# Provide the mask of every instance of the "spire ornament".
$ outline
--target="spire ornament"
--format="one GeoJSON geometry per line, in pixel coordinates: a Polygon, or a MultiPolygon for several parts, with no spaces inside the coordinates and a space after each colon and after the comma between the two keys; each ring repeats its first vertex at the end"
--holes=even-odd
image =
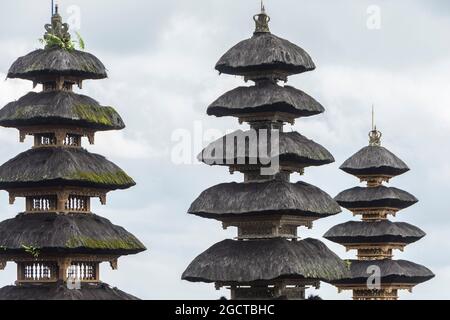
{"type": "Polygon", "coordinates": [[[51,49],[57,47],[66,48],[70,48],[74,46],[71,40],[71,36],[69,32],[69,26],[67,23],[63,23],[61,15],[59,13],[58,6],[56,3],[54,13],[51,19],[51,24],[47,24],[44,26],[46,31],[44,38],[46,44],[45,49],[51,49]]]}
{"type": "Polygon", "coordinates": [[[369,134],[369,145],[372,146],[381,146],[381,142],[382,134],[381,132],[377,130],[377,128],[375,124],[375,117],[374,106],[372,106],[372,129],[370,133],[369,134]]]}
{"type": "Polygon", "coordinates": [[[266,13],[265,7],[263,1],[261,1],[261,13],[254,16],[254,20],[256,25],[256,28],[254,34],[265,33],[270,33],[269,23],[271,19],[266,13]]]}

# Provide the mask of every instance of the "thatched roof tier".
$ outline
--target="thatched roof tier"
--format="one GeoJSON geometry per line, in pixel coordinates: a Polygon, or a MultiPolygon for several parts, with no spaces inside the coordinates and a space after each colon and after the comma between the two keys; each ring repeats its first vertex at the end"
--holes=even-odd
{"type": "Polygon", "coordinates": [[[124,171],[104,157],[99,155],[90,153],[84,149],[72,148],[53,147],[49,148],[38,148],[30,150],[20,154],[0,167],[0,189],[26,188],[50,186],[76,186],[100,188],[110,190],[125,189],[135,185],[135,182],[124,171]]]}
{"type": "Polygon", "coordinates": [[[409,244],[418,241],[426,235],[422,230],[410,224],[401,222],[393,222],[385,220],[386,221],[368,222],[357,222],[353,221],[338,225],[330,229],[323,237],[338,244],[351,244],[386,243],[409,244]]]}
{"type": "Polygon", "coordinates": [[[251,75],[255,73],[270,73],[274,71],[280,71],[288,75],[292,75],[314,70],[315,66],[311,58],[307,52],[301,48],[287,40],[278,37],[270,33],[255,34],[252,38],[240,42],[223,55],[217,63],[216,68],[219,72],[227,74],[243,76],[251,75]]]}
{"type": "Polygon", "coordinates": [[[61,126],[68,125],[88,128],[100,131],[105,130],[116,130],[123,129],[125,125],[122,119],[116,111],[111,107],[100,106],[98,102],[87,96],[65,91],[53,91],[51,92],[29,93],[17,101],[9,103],[0,112],[0,125],[7,127],[21,127],[45,125],[56,125],[61,126]]]}
{"type": "Polygon", "coordinates": [[[239,87],[224,94],[210,105],[207,110],[207,114],[219,117],[228,116],[233,116],[238,117],[258,113],[273,113],[277,112],[290,114],[295,118],[312,116],[323,113],[325,110],[323,106],[313,98],[304,92],[289,86],[280,86],[269,81],[249,87],[239,87]]]}
{"type": "Polygon", "coordinates": [[[208,218],[216,219],[220,220],[221,217],[231,217],[237,215],[244,215],[256,214],[261,215],[268,214],[281,214],[314,217],[321,218],[337,214],[341,212],[339,205],[327,194],[318,188],[309,184],[302,182],[294,183],[278,180],[274,180],[266,182],[236,183],[229,183],[221,184],[206,190],[196,199],[189,209],[189,213],[208,218]]]}
{"type": "Polygon", "coordinates": [[[0,223],[0,255],[7,255],[25,253],[24,246],[36,248],[40,254],[95,254],[126,255],[135,254],[146,250],[145,246],[134,236],[123,228],[112,224],[109,220],[93,214],[71,214],[63,215],[52,213],[35,213],[31,214],[20,214],[14,218],[4,221],[0,223]]]}
{"type": "Polygon", "coordinates": [[[391,152],[385,148],[380,146],[367,146],[361,150],[344,162],[340,169],[350,174],[357,176],[378,175],[387,176],[391,176],[391,177],[400,175],[410,170],[406,164],[391,152]]]}
{"type": "Polygon", "coordinates": [[[334,198],[341,206],[350,210],[354,209],[377,208],[383,208],[404,209],[418,202],[417,198],[405,191],[391,187],[380,186],[371,188],[356,187],[342,192],[334,198]]]}
{"type": "Polygon", "coordinates": [[[45,81],[48,77],[57,76],[68,76],[75,77],[81,80],[94,79],[103,79],[107,77],[106,69],[102,62],[93,55],[86,52],[75,50],[70,51],[58,48],[54,49],[39,49],[32,52],[25,56],[18,58],[13,64],[8,73],[8,78],[17,78],[40,82],[45,81]]]}
{"type": "Polygon", "coordinates": [[[223,165],[227,166],[239,164],[242,165],[269,164],[274,157],[278,158],[279,162],[281,166],[288,166],[297,167],[301,169],[310,166],[318,166],[333,163],[334,159],[330,152],[320,145],[296,132],[279,132],[277,141],[279,147],[273,155],[270,154],[270,147],[272,144],[270,132],[262,138],[256,130],[246,131],[239,130],[211,143],[199,156],[198,159],[206,164],[215,165],[223,165]],[[259,150],[260,143],[267,146],[266,150],[259,150]],[[259,142],[251,141],[257,137],[259,142]],[[252,143],[250,148],[249,139],[252,143]]]}
{"type": "Polygon", "coordinates": [[[384,260],[377,260],[363,261],[355,260],[349,261],[350,267],[351,277],[332,282],[337,285],[366,284],[369,277],[373,274],[368,272],[369,268],[373,266],[379,267],[381,272],[381,284],[384,285],[392,284],[415,285],[429,280],[435,276],[427,267],[404,260],[396,260],[386,259],[384,260]]]}
{"type": "Polygon", "coordinates": [[[314,239],[307,239],[300,241],[291,241],[280,239],[272,239],[268,240],[258,240],[242,241],[226,240],[215,245],[197,257],[189,266],[181,278],[193,282],[251,283],[258,281],[268,281],[280,279],[298,279],[319,280],[327,282],[348,277],[348,271],[344,262],[321,242],[314,239]]]}
{"type": "Polygon", "coordinates": [[[22,284],[19,286],[8,286],[0,289],[0,300],[39,300],[43,301],[48,300],[87,300],[99,300],[103,301],[110,300],[139,300],[139,299],[116,288],[111,287],[107,284],[103,283],[81,283],[81,290],[72,290],[68,288],[67,284],[60,282],[59,283],[37,284],[22,284]]]}

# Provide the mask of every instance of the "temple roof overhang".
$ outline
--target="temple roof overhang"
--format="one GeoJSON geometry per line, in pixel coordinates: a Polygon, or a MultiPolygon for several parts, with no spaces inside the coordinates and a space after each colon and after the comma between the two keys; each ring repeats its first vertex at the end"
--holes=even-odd
{"type": "Polygon", "coordinates": [[[119,114],[111,107],[102,106],[95,100],[87,96],[65,91],[38,92],[31,92],[18,100],[7,104],[0,112],[0,125],[7,127],[12,127],[17,128],[35,126],[47,126],[51,125],[63,127],[66,126],[73,126],[90,129],[97,131],[118,130],[125,128],[125,124],[119,114]]]}
{"type": "Polygon", "coordinates": [[[426,235],[424,231],[410,224],[401,222],[393,222],[386,220],[385,221],[367,222],[359,222],[353,221],[337,225],[330,229],[323,237],[329,240],[341,244],[368,244],[372,243],[377,244],[387,243],[408,244],[418,241],[426,235]]]}
{"type": "Polygon", "coordinates": [[[59,48],[51,49],[39,49],[17,59],[10,68],[7,77],[29,80],[39,83],[45,82],[48,77],[63,76],[75,77],[80,80],[97,79],[102,79],[107,78],[106,68],[100,60],[90,53],[76,50],[67,50],[59,48]]]}
{"type": "Polygon", "coordinates": [[[349,210],[362,209],[391,208],[397,210],[404,209],[413,205],[418,202],[417,198],[405,191],[391,187],[380,186],[376,187],[372,187],[368,188],[358,187],[346,190],[337,195],[335,199],[341,206],[349,210]]]}
{"type": "Polygon", "coordinates": [[[26,255],[26,248],[35,248],[42,258],[49,255],[93,254],[100,255],[118,255],[116,256],[135,254],[146,250],[145,246],[133,235],[120,226],[113,225],[109,220],[94,214],[72,214],[40,213],[20,214],[14,218],[0,222],[0,259],[7,257],[7,260],[12,260],[15,256],[26,255]]]}
{"type": "Polygon", "coordinates": [[[402,174],[410,170],[404,162],[384,147],[374,145],[365,147],[358,152],[343,163],[340,169],[350,174],[357,176],[377,176],[375,175],[394,177],[402,174]]]}
{"type": "Polygon", "coordinates": [[[324,107],[312,97],[302,91],[289,86],[280,86],[272,82],[268,81],[257,85],[248,87],[239,87],[226,93],[220,97],[209,106],[207,111],[208,115],[219,116],[217,117],[227,116],[244,117],[250,114],[261,113],[282,113],[289,114],[292,118],[296,118],[312,116],[320,114],[325,111],[324,107]]]}
{"type": "Polygon", "coordinates": [[[9,190],[16,188],[26,188],[55,186],[56,187],[73,186],[97,188],[110,190],[125,189],[135,185],[135,182],[124,171],[101,155],[90,153],[84,149],[56,147],[50,147],[46,148],[38,148],[27,151],[20,154],[0,167],[0,189],[9,190]]]}
{"type": "Polygon", "coordinates": [[[289,215],[321,218],[337,214],[341,212],[339,205],[326,193],[318,188],[304,182],[292,183],[278,180],[263,182],[239,183],[227,183],[218,185],[208,189],[201,194],[194,202],[189,209],[189,213],[208,218],[219,219],[225,217],[256,214],[261,215],[282,214],[289,215]]]}
{"type": "Polygon", "coordinates": [[[280,239],[269,239],[271,240],[243,241],[225,240],[215,245],[197,257],[190,265],[184,273],[182,279],[194,282],[246,283],[284,279],[301,280],[316,280],[328,282],[349,276],[348,270],[344,262],[321,242],[313,239],[307,239],[299,241],[291,241],[280,239]]]}
{"type": "Polygon", "coordinates": [[[251,38],[240,42],[223,55],[217,63],[216,68],[219,72],[232,75],[247,76],[259,73],[278,71],[288,76],[314,70],[316,66],[307,52],[298,46],[289,41],[276,36],[267,32],[265,33],[257,33],[251,38]]]}

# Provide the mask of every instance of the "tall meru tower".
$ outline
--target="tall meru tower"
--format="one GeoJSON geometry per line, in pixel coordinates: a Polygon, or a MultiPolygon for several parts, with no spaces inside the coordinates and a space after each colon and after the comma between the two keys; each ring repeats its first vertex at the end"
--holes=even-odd
{"type": "Polygon", "coordinates": [[[231,172],[241,172],[244,176],[244,182],[221,184],[204,191],[189,209],[189,213],[202,217],[221,221],[224,228],[237,227],[238,235],[235,240],[226,240],[213,246],[193,260],[181,278],[193,282],[215,283],[216,288],[230,288],[232,299],[305,299],[305,288],[311,286],[319,287],[320,281],[331,282],[347,276],[348,269],[344,262],[340,259],[321,242],[313,239],[300,239],[296,230],[302,226],[312,228],[313,221],[342,212],[339,205],[327,194],[315,186],[302,182],[292,183],[289,177],[294,173],[303,173],[306,167],[326,165],[335,161],[332,155],[323,147],[296,132],[284,132],[284,125],[293,124],[296,118],[314,116],[324,112],[324,108],[315,100],[305,93],[290,86],[282,86],[279,82],[287,82],[289,76],[314,70],[315,66],[310,56],[301,48],[272,34],[269,29],[269,17],[262,6],[262,11],[254,17],[256,28],[253,37],[239,43],[227,52],[217,63],[216,68],[220,73],[241,76],[247,81],[255,82],[253,86],[237,88],[225,94],[209,106],[207,114],[219,117],[230,116],[250,125],[250,131],[238,131],[212,143],[200,154],[200,160],[206,164],[228,166],[231,172]]]}
{"type": "Polygon", "coordinates": [[[329,240],[342,245],[348,250],[357,250],[357,260],[348,261],[351,273],[350,277],[339,280],[334,283],[340,291],[345,290],[352,290],[354,300],[398,300],[398,290],[411,290],[417,285],[434,277],[433,273],[425,267],[405,260],[393,260],[393,250],[399,250],[403,251],[406,246],[419,240],[426,235],[422,230],[410,224],[403,222],[391,222],[388,216],[395,216],[398,212],[415,204],[418,200],[412,195],[398,188],[384,186],[383,183],[387,183],[393,178],[405,173],[410,170],[404,162],[387,149],[381,146],[381,133],[374,125],[370,134],[370,143],[346,161],[341,167],[343,171],[356,177],[362,182],[366,183],[368,187],[356,187],[342,192],[336,198],[337,202],[356,216],[361,216],[362,222],[352,221],[335,226],[326,233],[324,237],[329,240]]]}
{"type": "Polygon", "coordinates": [[[106,204],[106,195],[110,191],[132,187],[136,184],[125,172],[102,156],[93,154],[82,148],[82,141],[85,136],[93,144],[96,131],[120,130],[125,127],[121,118],[113,108],[102,106],[90,97],[74,93],[72,89],[75,85],[81,89],[84,80],[107,78],[105,66],[93,55],[74,49],[67,23],[63,23],[57,7],[50,24],[45,25],[46,33],[44,37],[45,47],[18,59],[9,70],[8,77],[33,81],[33,86],[42,86],[42,91],[29,93],[18,100],[8,104],[0,112],[0,126],[19,129],[21,143],[29,136],[34,137],[34,145],[31,150],[24,152],[0,167],[0,189],[8,191],[11,205],[19,198],[25,198],[25,211],[14,218],[0,223],[0,268],[4,269],[8,262],[15,262],[17,266],[17,279],[15,285],[0,289],[0,299],[17,300],[37,299],[52,300],[137,299],[100,281],[100,264],[107,261],[113,269],[117,269],[119,257],[145,251],[144,245],[126,230],[91,212],[91,198],[99,198],[102,204],[106,204]]]}

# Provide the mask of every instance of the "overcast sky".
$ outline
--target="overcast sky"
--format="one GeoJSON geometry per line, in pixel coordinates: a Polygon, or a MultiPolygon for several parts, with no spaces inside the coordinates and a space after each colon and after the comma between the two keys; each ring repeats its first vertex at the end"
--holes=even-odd
{"type": "MultiPolygon", "coordinates": [[[[179,277],[192,259],[218,241],[236,236],[234,230],[223,231],[220,223],[186,215],[189,205],[203,190],[221,182],[242,181],[241,174],[229,175],[226,169],[194,164],[179,165],[172,162],[173,133],[183,129],[193,133],[195,128],[226,130],[242,128],[235,119],[206,117],[206,107],[222,94],[244,83],[240,78],[218,74],[214,69],[215,62],[235,43],[251,36],[254,28],[252,16],[259,11],[259,0],[126,0],[60,0],[63,18],[74,16],[66,10],[75,4],[81,11],[81,33],[86,43],[86,49],[104,62],[110,72],[107,80],[85,82],[83,92],[103,104],[115,106],[128,125],[124,131],[98,134],[95,146],[87,146],[88,150],[105,155],[135,178],[138,185],[132,189],[110,193],[108,206],[94,205],[95,212],[124,227],[143,241],[150,250],[138,255],[119,259],[119,271],[110,271],[106,264],[102,269],[102,280],[144,299],[215,299],[226,293],[215,291],[214,286],[182,282],[179,277]]],[[[406,162],[413,170],[390,183],[417,196],[421,203],[400,213],[395,220],[415,224],[428,233],[426,238],[406,248],[404,253],[396,252],[396,258],[409,260],[427,266],[436,274],[436,278],[415,288],[413,294],[401,293],[403,299],[450,299],[450,205],[448,199],[450,175],[450,81],[450,42],[447,37],[450,26],[450,2],[445,0],[424,1],[414,0],[348,0],[332,1],[266,0],[272,32],[299,45],[309,52],[318,67],[316,71],[292,77],[288,83],[305,91],[322,103],[327,111],[324,115],[299,120],[292,128],[328,148],[336,158],[336,164],[306,170],[305,176],[293,175],[293,182],[302,179],[319,187],[334,196],[342,190],[358,185],[358,181],[337,169],[342,162],[368,143],[371,104],[375,104],[378,128],[383,132],[383,144],[406,162]],[[368,7],[380,8],[380,29],[368,29],[368,7]]],[[[0,77],[4,79],[13,60],[41,46],[37,40],[44,32],[43,25],[50,20],[50,0],[2,1],[0,12],[0,77]]],[[[31,138],[24,144],[18,143],[18,132],[12,129],[0,129],[0,164],[31,147],[31,138]]],[[[31,83],[19,80],[0,81],[0,106],[19,98],[31,90],[31,83]]],[[[301,236],[320,238],[331,226],[353,219],[348,210],[339,215],[316,222],[313,230],[300,229],[301,236]]],[[[1,219],[12,218],[23,209],[23,201],[9,207],[6,191],[0,194],[1,219]]],[[[319,292],[324,299],[349,299],[349,293],[339,295],[334,287],[324,284],[319,292]]],[[[0,285],[8,285],[15,281],[15,265],[11,263],[0,275],[0,285]]],[[[353,258],[355,253],[322,239],[334,251],[343,258],[353,258]]]]}

